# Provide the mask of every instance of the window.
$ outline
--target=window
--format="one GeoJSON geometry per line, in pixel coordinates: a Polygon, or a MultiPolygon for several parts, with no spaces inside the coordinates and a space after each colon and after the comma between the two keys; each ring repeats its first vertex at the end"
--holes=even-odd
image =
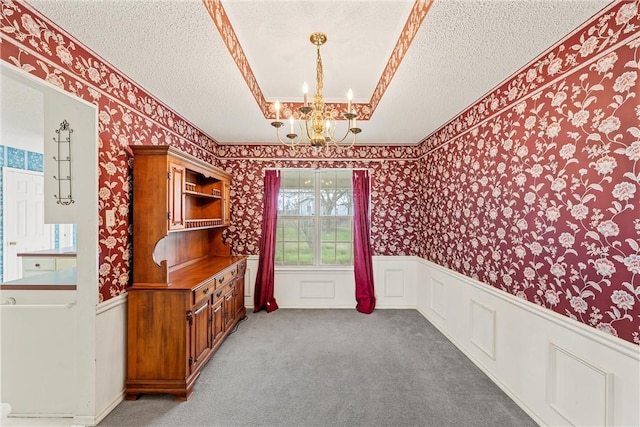
{"type": "Polygon", "coordinates": [[[319,170],[300,169],[282,171],[278,205],[278,219],[277,226],[275,263],[279,265],[319,266],[353,265],[353,206],[352,171],[335,169],[319,170]]]}

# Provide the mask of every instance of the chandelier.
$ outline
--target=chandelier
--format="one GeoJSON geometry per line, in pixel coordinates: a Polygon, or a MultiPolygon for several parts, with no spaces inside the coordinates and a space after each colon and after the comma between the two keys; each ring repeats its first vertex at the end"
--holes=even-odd
{"type": "Polygon", "coordinates": [[[338,146],[352,133],[352,138],[348,147],[352,147],[355,143],[357,134],[362,130],[357,127],[355,109],[352,103],[353,94],[350,88],[347,97],[347,109],[343,116],[347,123],[346,133],[340,138],[335,138],[336,122],[334,111],[325,111],[325,106],[322,95],[323,83],[323,67],[319,48],[327,41],[327,37],[323,32],[311,33],[310,42],[315,45],[317,50],[316,69],[316,92],[311,103],[308,102],[308,87],[305,81],[303,85],[303,103],[296,115],[293,111],[289,117],[289,131],[286,135],[286,140],[281,139],[280,128],[285,125],[280,119],[280,102],[276,101],[274,105],[276,120],[270,124],[275,127],[278,140],[285,145],[294,148],[304,142],[312,146],[316,152],[330,144],[338,146]],[[296,123],[300,133],[300,137],[296,132],[296,123]]]}

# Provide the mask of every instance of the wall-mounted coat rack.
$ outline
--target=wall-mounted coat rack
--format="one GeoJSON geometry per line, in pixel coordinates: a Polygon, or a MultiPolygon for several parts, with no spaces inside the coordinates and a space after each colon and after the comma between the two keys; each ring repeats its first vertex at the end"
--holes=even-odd
{"type": "Polygon", "coordinates": [[[57,174],[53,177],[58,183],[58,192],[55,196],[58,204],[67,205],[74,203],[72,195],[71,150],[71,135],[73,131],[65,119],[60,125],[59,129],[55,131],[57,135],[53,139],[57,146],[57,151],[58,155],[53,157],[57,164],[57,174]]]}

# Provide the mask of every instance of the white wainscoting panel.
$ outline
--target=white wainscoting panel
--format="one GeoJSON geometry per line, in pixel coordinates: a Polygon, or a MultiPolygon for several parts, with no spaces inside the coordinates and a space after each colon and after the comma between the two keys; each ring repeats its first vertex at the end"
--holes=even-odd
{"type": "Polygon", "coordinates": [[[418,272],[416,308],[540,425],[640,426],[640,352],[637,346],[604,333],[534,304],[425,260],[417,258],[418,272]]]}
{"type": "Polygon", "coordinates": [[[335,281],[326,281],[314,280],[310,281],[306,280],[300,280],[300,298],[303,299],[335,299],[336,293],[336,285],[335,281]]]}
{"type": "Polygon", "coordinates": [[[383,297],[403,297],[404,295],[405,280],[404,279],[404,270],[400,269],[388,269],[384,271],[383,292],[383,297]]]}
{"type": "Polygon", "coordinates": [[[258,255],[250,255],[247,260],[247,265],[245,273],[245,289],[244,293],[245,305],[248,309],[254,307],[254,293],[255,281],[258,265],[258,255]]]}
{"type": "Polygon", "coordinates": [[[416,292],[416,257],[396,257],[374,256],[373,260],[374,282],[376,298],[376,308],[415,308],[416,292]]]}
{"type": "Polygon", "coordinates": [[[441,319],[445,320],[447,316],[446,315],[446,308],[447,290],[443,282],[435,278],[431,278],[431,292],[430,307],[433,312],[438,315],[441,319]]]}
{"type": "Polygon", "coordinates": [[[127,294],[123,294],[98,305],[96,312],[96,412],[95,425],[99,422],[124,399],[126,377],[127,345],[126,341],[127,319],[127,294]]]}
{"type": "Polygon", "coordinates": [[[473,299],[471,299],[471,324],[470,328],[471,332],[471,342],[490,357],[495,360],[495,342],[496,320],[496,311],[473,299]]]}
{"type": "Polygon", "coordinates": [[[612,425],[611,415],[613,415],[612,401],[613,393],[613,376],[609,373],[554,343],[549,343],[549,348],[547,388],[547,398],[550,406],[571,424],[577,426],[608,426],[612,425]],[[576,390],[589,390],[589,393],[580,394],[580,399],[576,399],[576,390]]]}

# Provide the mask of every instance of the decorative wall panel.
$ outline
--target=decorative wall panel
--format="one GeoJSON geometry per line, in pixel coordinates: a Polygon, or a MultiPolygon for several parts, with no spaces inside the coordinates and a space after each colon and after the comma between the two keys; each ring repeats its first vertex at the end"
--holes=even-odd
{"type": "Polygon", "coordinates": [[[404,287],[405,283],[404,276],[404,269],[385,269],[384,272],[383,293],[385,297],[404,297],[404,287]]]}
{"type": "Polygon", "coordinates": [[[435,279],[431,279],[431,285],[430,306],[431,310],[444,320],[447,316],[447,305],[446,288],[443,283],[435,279]]]}
{"type": "Polygon", "coordinates": [[[611,415],[613,414],[613,376],[565,349],[550,342],[549,347],[549,360],[547,384],[547,397],[549,405],[572,425],[581,426],[592,425],[607,426],[612,425],[611,415]],[[583,394],[582,399],[575,399],[576,390],[589,390],[589,394],[583,394]]]}
{"type": "Polygon", "coordinates": [[[640,344],[640,140],[638,96],[638,80],[640,49],[638,1],[617,3],[594,18],[571,36],[540,57],[426,140],[424,146],[428,153],[420,163],[425,209],[422,225],[425,258],[451,269],[608,333],[640,344]]]}
{"type": "Polygon", "coordinates": [[[471,322],[470,329],[471,333],[470,340],[473,344],[485,353],[486,355],[495,360],[495,351],[496,345],[495,341],[496,333],[496,311],[475,300],[471,299],[470,302],[471,309],[470,318],[471,322]]]}
{"type": "Polygon", "coordinates": [[[300,298],[309,298],[334,299],[336,295],[335,289],[336,285],[335,281],[299,281],[300,293],[300,298]]]}

